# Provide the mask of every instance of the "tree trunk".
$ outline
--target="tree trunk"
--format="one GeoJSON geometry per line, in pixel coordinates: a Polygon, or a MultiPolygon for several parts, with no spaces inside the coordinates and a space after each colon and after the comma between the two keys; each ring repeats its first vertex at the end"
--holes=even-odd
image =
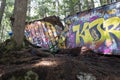
{"type": "Polygon", "coordinates": [[[74,10],[74,5],[72,0],[69,0],[70,4],[69,2],[69,7],[70,15],[73,15],[75,13],[74,10]]]}
{"type": "Polygon", "coordinates": [[[5,25],[1,26],[1,36],[0,40],[1,38],[0,42],[3,42],[3,38],[4,30],[5,27],[3,26],[5,25]]]}
{"type": "Polygon", "coordinates": [[[89,4],[88,0],[85,1],[85,3],[88,11],[88,9],[90,9],[89,5],[88,2],[89,4]]]}
{"type": "Polygon", "coordinates": [[[94,4],[94,0],[91,0],[92,8],[95,8],[94,4]]]}
{"type": "Polygon", "coordinates": [[[58,10],[58,5],[59,1],[57,0],[56,1],[56,16],[58,16],[59,15],[58,10]]]}
{"type": "Polygon", "coordinates": [[[1,27],[1,23],[3,15],[5,8],[6,4],[6,0],[1,0],[1,4],[0,11],[0,25],[1,27]]]}
{"type": "Polygon", "coordinates": [[[79,2],[79,12],[81,12],[81,0],[79,2]]]}
{"type": "Polygon", "coordinates": [[[103,5],[102,0],[100,0],[101,7],[103,5]]]}
{"type": "Polygon", "coordinates": [[[25,22],[26,18],[27,6],[27,0],[15,0],[14,13],[14,17],[13,15],[14,20],[13,25],[13,41],[14,41],[16,45],[14,46],[17,48],[21,48],[21,47],[23,44],[24,34],[25,22]]]}
{"type": "Polygon", "coordinates": [[[30,16],[31,18],[31,0],[28,0],[28,9],[27,16],[30,16]]]}

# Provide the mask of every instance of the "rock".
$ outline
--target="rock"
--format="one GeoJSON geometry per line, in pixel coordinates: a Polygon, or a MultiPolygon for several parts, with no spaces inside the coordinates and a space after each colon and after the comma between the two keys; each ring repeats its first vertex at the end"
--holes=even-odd
{"type": "Polygon", "coordinates": [[[78,80],[96,80],[96,77],[89,73],[81,72],[77,75],[78,80]]]}

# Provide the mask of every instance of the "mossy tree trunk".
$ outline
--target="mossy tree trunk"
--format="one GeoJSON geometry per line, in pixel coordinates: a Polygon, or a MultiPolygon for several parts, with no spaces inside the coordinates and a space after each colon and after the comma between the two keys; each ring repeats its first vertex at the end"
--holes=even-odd
{"type": "Polygon", "coordinates": [[[13,29],[12,27],[13,31],[13,37],[12,37],[14,44],[15,42],[15,47],[17,48],[21,48],[23,46],[24,34],[25,22],[26,18],[27,6],[27,1],[29,0],[15,0],[14,10],[13,17],[14,18],[13,25],[13,29]]]}

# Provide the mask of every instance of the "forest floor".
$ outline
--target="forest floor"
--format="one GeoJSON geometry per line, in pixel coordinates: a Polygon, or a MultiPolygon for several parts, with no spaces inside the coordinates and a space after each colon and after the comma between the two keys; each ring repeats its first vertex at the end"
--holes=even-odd
{"type": "Polygon", "coordinates": [[[58,52],[59,53],[53,55],[47,52],[42,51],[38,49],[33,49],[29,48],[31,49],[26,49],[19,51],[12,51],[8,53],[0,55],[0,80],[120,80],[120,57],[118,56],[114,56],[110,55],[108,56],[95,53],[91,51],[88,51],[81,55],[80,52],[80,48],[68,49],[62,50],[58,52]]]}

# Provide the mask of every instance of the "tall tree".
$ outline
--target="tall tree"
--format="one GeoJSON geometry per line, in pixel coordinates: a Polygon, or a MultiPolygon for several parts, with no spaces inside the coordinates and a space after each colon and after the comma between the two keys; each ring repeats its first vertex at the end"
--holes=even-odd
{"type": "Polygon", "coordinates": [[[100,4],[103,5],[102,2],[102,0],[100,0],[100,4]]]}
{"type": "Polygon", "coordinates": [[[90,9],[89,5],[88,2],[89,4],[88,0],[85,0],[85,2],[87,9],[90,9]]]}
{"type": "Polygon", "coordinates": [[[56,13],[57,17],[59,14],[58,9],[58,5],[59,1],[57,0],[55,0],[56,4],[56,13]]]}
{"type": "Polygon", "coordinates": [[[32,16],[30,15],[31,11],[31,2],[33,1],[29,0],[28,1],[27,12],[27,16],[32,16]]]}
{"type": "Polygon", "coordinates": [[[13,15],[14,13],[13,17],[14,21],[13,22],[13,41],[15,42],[16,46],[14,47],[20,48],[22,46],[24,37],[24,33],[25,23],[26,18],[27,6],[27,0],[15,0],[14,11],[13,15]]]}
{"type": "Polygon", "coordinates": [[[78,1],[79,5],[78,3],[79,7],[79,11],[81,11],[81,0],[78,1]]]}
{"type": "Polygon", "coordinates": [[[96,7],[94,5],[94,0],[91,0],[92,8],[96,7]]]}
{"type": "Polygon", "coordinates": [[[0,11],[0,25],[1,27],[1,23],[3,15],[5,8],[6,4],[6,0],[1,0],[1,4],[0,11]]]}

